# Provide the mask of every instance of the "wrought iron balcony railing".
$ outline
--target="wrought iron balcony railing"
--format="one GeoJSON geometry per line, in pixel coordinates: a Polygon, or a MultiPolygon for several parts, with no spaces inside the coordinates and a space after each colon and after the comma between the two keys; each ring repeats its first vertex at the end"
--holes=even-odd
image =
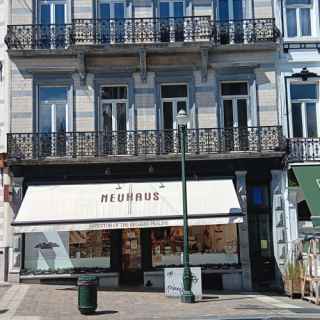
{"type": "Polygon", "coordinates": [[[55,25],[12,25],[8,26],[5,41],[9,50],[58,49],[66,49],[80,45],[97,45],[102,46],[120,44],[150,44],[184,42],[209,42],[215,45],[223,45],[239,43],[245,44],[259,42],[275,42],[279,36],[279,32],[275,25],[274,19],[270,18],[221,21],[212,21],[210,17],[204,16],[190,16],[192,17],[169,18],[146,18],[112,19],[107,20],[97,19],[74,19],[71,24],[55,25]]]}
{"type": "MultiPolygon", "coordinates": [[[[56,158],[85,158],[125,156],[141,156],[143,157],[176,154],[180,152],[180,142],[178,130],[139,130],[137,131],[90,132],[33,133],[14,133],[8,134],[8,158],[12,160],[34,160],[56,158]]],[[[283,151],[286,149],[282,133],[282,128],[278,126],[269,127],[224,128],[187,129],[187,144],[186,149],[189,154],[206,154],[240,152],[254,152],[283,151]]]]}
{"type": "Polygon", "coordinates": [[[288,158],[290,162],[309,161],[320,161],[320,138],[290,138],[288,143],[289,149],[289,154],[288,158]]]}

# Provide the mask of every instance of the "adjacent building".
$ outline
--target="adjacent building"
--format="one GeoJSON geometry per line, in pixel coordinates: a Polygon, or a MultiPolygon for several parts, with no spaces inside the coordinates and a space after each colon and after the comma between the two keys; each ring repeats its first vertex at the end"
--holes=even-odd
{"type": "MultiPolygon", "coordinates": [[[[320,128],[319,115],[319,80],[320,70],[319,37],[320,33],[319,24],[319,5],[317,1],[286,0],[275,2],[277,24],[282,31],[282,41],[278,63],[277,72],[279,112],[282,121],[283,131],[288,140],[288,169],[283,179],[283,199],[285,210],[284,218],[279,222],[279,226],[285,226],[287,230],[284,237],[285,241],[280,246],[288,247],[290,253],[294,241],[298,239],[304,239],[314,235],[318,232],[319,222],[319,203],[318,198],[320,169],[319,164],[319,132],[320,128]]],[[[281,263],[287,259],[278,248],[277,259],[281,263]]]]}
{"type": "Polygon", "coordinates": [[[0,4],[0,37],[2,40],[0,44],[0,281],[7,281],[8,267],[8,249],[9,247],[6,229],[9,222],[5,213],[5,208],[8,204],[9,199],[4,195],[8,195],[9,186],[8,183],[8,168],[5,167],[6,153],[6,134],[8,130],[9,120],[8,100],[9,96],[9,87],[10,79],[9,72],[10,64],[6,50],[7,49],[3,41],[7,31],[8,16],[7,7],[7,2],[3,0],[0,4]]]}
{"type": "Polygon", "coordinates": [[[79,1],[57,0],[13,1],[5,40],[11,61],[10,126],[7,142],[11,184],[11,205],[6,212],[12,219],[9,277],[12,281],[41,281],[54,278],[70,279],[83,272],[97,272],[105,286],[133,283],[163,287],[163,267],[181,265],[182,235],[180,173],[180,139],[176,118],[178,112],[183,108],[189,115],[187,134],[187,166],[191,264],[202,267],[205,288],[250,289],[280,284],[279,265],[275,262],[274,245],[283,243],[284,228],[274,240],[273,221],[285,209],[281,200],[285,173],[286,145],[282,130],[283,114],[278,107],[280,98],[277,88],[279,51],[282,47],[271,1],[212,0],[175,0],[79,1]]]}

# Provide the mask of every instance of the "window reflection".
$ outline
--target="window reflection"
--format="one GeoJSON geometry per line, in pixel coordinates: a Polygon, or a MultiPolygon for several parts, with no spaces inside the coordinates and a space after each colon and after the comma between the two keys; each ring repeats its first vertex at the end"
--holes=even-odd
{"type": "MultiPolygon", "coordinates": [[[[189,239],[190,261],[191,264],[210,264],[233,263],[238,263],[238,253],[237,230],[235,224],[228,224],[228,225],[194,226],[189,228],[189,239]]],[[[156,228],[151,230],[152,252],[152,267],[171,265],[181,265],[181,255],[183,251],[183,227],[169,227],[167,228],[156,228]]]]}
{"type": "Polygon", "coordinates": [[[107,257],[110,257],[111,251],[111,236],[109,230],[100,230],[98,231],[73,231],[69,232],[69,252],[70,258],[75,258],[79,259],[84,258],[107,257]]]}

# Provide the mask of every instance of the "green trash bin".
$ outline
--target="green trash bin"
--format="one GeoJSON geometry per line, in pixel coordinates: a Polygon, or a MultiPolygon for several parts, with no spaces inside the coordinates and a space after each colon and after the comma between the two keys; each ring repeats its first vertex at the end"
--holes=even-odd
{"type": "Polygon", "coordinates": [[[94,313],[97,308],[97,286],[98,284],[97,277],[92,275],[81,275],[78,279],[78,307],[81,314],[90,314],[94,313]]]}

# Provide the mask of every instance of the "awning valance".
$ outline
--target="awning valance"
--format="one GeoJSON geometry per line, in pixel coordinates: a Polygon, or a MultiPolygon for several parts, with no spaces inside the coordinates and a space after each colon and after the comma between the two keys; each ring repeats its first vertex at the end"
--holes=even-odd
{"type": "Polygon", "coordinates": [[[305,199],[308,205],[309,209],[311,213],[311,217],[314,227],[320,227],[320,165],[300,165],[298,166],[294,166],[293,169],[295,175],[298,181],[299,185],[302,190],[304,194],[305,199]]]}
{"type": "MultiPolygon", "coordinates": [[[[144,182],[109,184],[94,184],[29,186],[17,216],[13,224],[17,233],[31,232],[85,230],[114,229],[153,227],[176,226],[183,226],[181,182],[176,181],[168,182],[144,182]]],[[[238,199],[231,179],[217,180],[193,181],[187,182],[189,225],[225,224],[242,222],[242,215],[238,199]]]]}

